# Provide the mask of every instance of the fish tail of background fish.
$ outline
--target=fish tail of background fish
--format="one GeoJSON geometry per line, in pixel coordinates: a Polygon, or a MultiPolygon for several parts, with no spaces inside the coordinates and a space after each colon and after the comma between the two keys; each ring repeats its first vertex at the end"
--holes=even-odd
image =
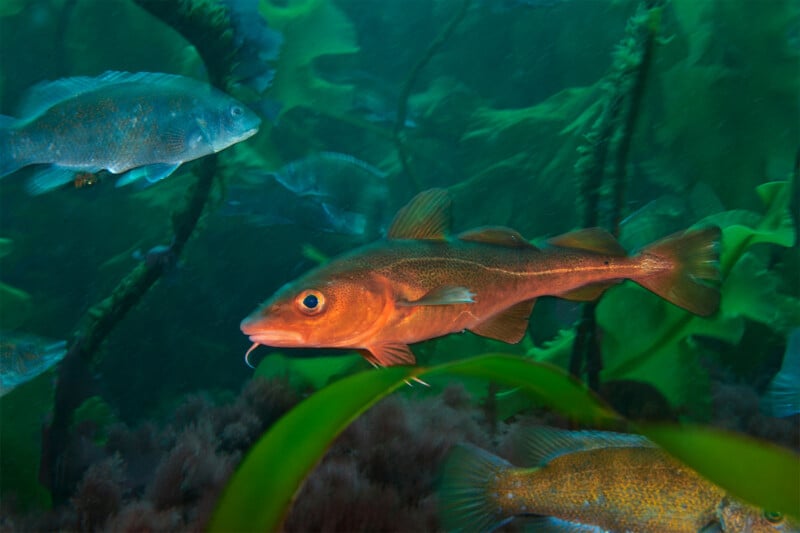
{"type": "Polygon", "coordinates": [[[18,133],[13,127],[17,120],[11,117],[0,115],[0,178],[12,173],[29,163],[20,157],[17,139],[18,133]]]}
{"type": "Polygon", "coordinates": [[[514,468],[512,464],[478,447],[466,443],[454,447],[449,456],[443,470],[439,495],[440,501],[440,514],[445,531],[492,531],[514,518],[504,514],[489,490],[487,480],[499,478],[510,468],[514,468]]]}
{"type": "Polygon", "coordinates": [[[646,273],[632,279],[637,283],[672,303],[700,316],[709,316],[719,309],[720,295],[719,288],[707,283],[720,281],[718,248],[721,232],[716,226],[672,235],[656,242],[642,250],[638,256],[646,273]]]}

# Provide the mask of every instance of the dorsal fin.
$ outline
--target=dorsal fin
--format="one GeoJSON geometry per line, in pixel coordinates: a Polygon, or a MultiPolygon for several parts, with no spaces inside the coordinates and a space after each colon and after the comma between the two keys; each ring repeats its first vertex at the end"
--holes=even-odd
{"type": "Polygon", "coordinates": [[[651,441],[640,435],[600,431],[572,431],[546,427],[536,427],[521,431],[521,439],[525,447],[527,463],[531,466],[542,466],[559,456],[571,453],[606,448],[654,447],[651,441]]]}
{"type": "Polygon", "coordinates": [[[436,188],[424,191],[416,195],[406,206],[399,210],[387,234],[387,239],[445,240],[450,227],[450,212],[451,200],[446,189],[436,188]]]}
{"type": "Polygon", "coordinates": [[[594,227],[574,231],[558,236],[552,238],[547,241],[550,245],[561,247],[579,249],[615,256],[627,256],[625,249],[619,243],[614,236],[602,228],[594,227]]]}
{"type": "Polygon", "coordinates": [[[486,226],[468,230],[458,235],[459,239],[465,241],[478,242],[514,248],[521,248],[536,249],[518,232],[510,228],[499,226],[486,226]]]}
{"type": "MultiPolygon", "coordinates": [[[[17,111],[19,118],[28,119],[38,115],[60,102],[103,87],[131,82],[143,82],[153,84],[176,83],[186,83],[189,78],[170,74],[142,72],[133,73],[118,71],[107,71],[96,77],[83,76],[64,78],[52,81],[43,81],[30,88],[26,93],[17,111]]],[[[194,82],[201,86],[200,82],[194,82]]]]}
{"type": "Polygon", "coordinates": [[[472,328],[468,329],[475,334],[513,344],[520,342],[528,329],[529,321],[536,299],[531,299],[516,304],[472,328]]]}

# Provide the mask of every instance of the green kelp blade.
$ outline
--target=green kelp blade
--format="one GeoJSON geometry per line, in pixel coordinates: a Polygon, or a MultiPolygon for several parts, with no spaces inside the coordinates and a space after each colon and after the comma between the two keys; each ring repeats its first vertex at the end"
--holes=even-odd
{"type": "Polygon", "coordinates": [[[209,531],[277,531],[304,479],[321,458],[334,439],[354,420],[369,407],[401,385],[414,371],[409,367],[393,367],[384,369],[364,372],[345,378],[319,391],[301,403],[274,424],[251,449],[228,483],[209,525],[209,531]]]}
{"type": "Polygon", "coordinates": [[[255,444],[232,477],[225,490],[209,525],[209,531],[273,531],[278,530],[302,482],[322,457],[335,438],[353,421],[376,402],[413,378],[449,374],[483,377],[503,385],[522,387],[544,403],[585,423],[601,424],[620,420],[616,414],[604,405],[582,384],[552,365],[535,363],[520,357],[498,354],[491,354],[460,361],[447,363],[433,367],[393,367],[363,372],[340,380],[315,393],[283,417],[255,444]]]}
{"type": "Polygon", "coordinates": [[[768,511],[777,511],[800,519],[800,455],[779,446],[747,436],[709,427],[664,425],[640,425],[641,432],[676,458],[693,468],[699,473],[734,496],[768,511]]]}

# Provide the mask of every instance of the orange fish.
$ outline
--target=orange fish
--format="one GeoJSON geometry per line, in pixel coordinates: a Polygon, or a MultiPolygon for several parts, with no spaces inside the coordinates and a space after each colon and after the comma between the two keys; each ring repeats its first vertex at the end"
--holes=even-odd
{"type": "Polygon", "coordinates": [[[467,231],[449,239],[450,198],[444,189],[432,189],[419,194],[396,215],[385,240],[363,246],[334,259],[286,285],[242,322],[241,329],[254,343],[247,355],[257,346],[336,348],[359,350],[375,367],[416,363],[408,344],[467,330],[489,338],[517,344],[523,337],[537,296],[551,295],[576,300],[593,300],[607,288],[628,278],[684,309],[706,317],[719,309],[719,289],[706,283],[718,280],[718,228],[706,228],[664,238],[630,257],[610,234],[599,228],[580,230],[551,239],[543,250],[533,246],[516,231],[501,227],[485,227],[467,231]]]}
{"type": "Polygon", "coordinates": [[[601,531],[659,533],[738,532],[742,533],[797,532],[798,525],[777,512],[763,511],[730,497],[726,492],[676,460],[641,436],[599,431],[567,431],[548,428],[537,428],[529,431],[525,438],[528,458],[536,467],[520,468],[477,447],[466,445],[456,447],[448,459],[444,469],[440,491],[440,507],[444,529],[463,531],[489,531],[519,516],[531,516],[535,531],[568,532],[597,532],[601,531]]]}

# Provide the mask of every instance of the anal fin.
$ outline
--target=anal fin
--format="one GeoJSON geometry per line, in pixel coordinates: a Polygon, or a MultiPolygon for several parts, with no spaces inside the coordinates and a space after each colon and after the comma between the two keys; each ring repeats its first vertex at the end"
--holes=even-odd
{"type": "Polygon", "coordinates": [[[160,163],[143,166],[135,168],[123,174],[116,182],[116,187],[121,187],[143,179],[149,184],[155,183],[169,176],[182,164],[180,163],[160,163]]]}
{"type": "Polygon", "coordinates": [[[529,318],[534,306],[536,299],[532,299],[515,304],[487,320],[468,330],[475,334],[513,344],[515,344],[522,340],[528,328],[529,318]]]}
{"type": "Polygon", "coordinates": [[[567,300],[583,302],[593,301],[597,299],[609,288],[620,281],[614,281],[610,283],[593,283],[556,295],[559,297],[567,300]]]}
{"type": "Polygon", "coordinates": [[[45,193],[74,181],[75,174],[80,171],[73,168],[62,167],[55,165],[48,165],[48,166],[36,172],[27,182],[25,186],[27,192],[32,195],[37,195],[45,193]]]}

